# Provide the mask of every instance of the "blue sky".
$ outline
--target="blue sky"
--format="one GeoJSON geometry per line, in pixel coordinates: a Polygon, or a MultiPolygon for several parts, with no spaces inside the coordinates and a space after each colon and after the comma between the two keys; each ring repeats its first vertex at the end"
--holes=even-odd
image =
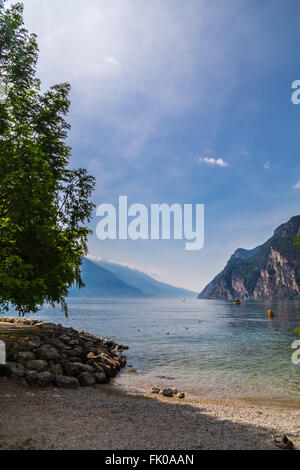
{"type": "MultiPolygon", "coordinates": [[[[231,253],[238,247],[251,248],[265,241],[279,224],[299,213],[300,190],[293,188],[300,179],[300,107],[291,103],[291,83],[300,78],[299,31],[300,4],[297,0],[94,0],[24,0],[26,28],[38,34],[40,53],[38,72],[45,88],[57,82],[68,81],[72,84],[72,104],[69,119],[72,126],[69,139],[72,149],[72,166],[85,166],[98,179],[93,201],[98,205],[104,202],[116,203],[119,195],[127,195],[130,203],[205,203],[205,246],[200,252],[186,252],[182,241],[99,241],[94,234],[88,243],[91,257],[100,257],[136,267],[164,281],[198,291],[223,267],[231,253]]],[[[94,230],[98,221],[96,216],[91,225],[94,230]]]]}

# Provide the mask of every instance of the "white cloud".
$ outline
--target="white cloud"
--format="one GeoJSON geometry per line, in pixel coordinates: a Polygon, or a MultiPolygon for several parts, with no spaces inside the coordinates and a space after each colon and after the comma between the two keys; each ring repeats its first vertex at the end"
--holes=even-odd
{"type": "Polygon", "coordinates": [[[300,181],[297,182],[299,183],[297,183],[292,187],[295,189],[300,190],[300,181]]]}
{"type": "Polygon", "coordinates": [[[270,169],[271,165],[270,162],[266,161],[268,162],[265,162],[263,166],[264,166],[265,169],[270,169]]]}
{"type": "Polygon", "coordinates": [[[210,157],[204,157],[199,159],[199,162],[203,162],[212,165],[216,165],[221,167],[225,167],[228,166],[228,162],[227,164],[222,158],[217,158],[217,159],[210,157]]]}

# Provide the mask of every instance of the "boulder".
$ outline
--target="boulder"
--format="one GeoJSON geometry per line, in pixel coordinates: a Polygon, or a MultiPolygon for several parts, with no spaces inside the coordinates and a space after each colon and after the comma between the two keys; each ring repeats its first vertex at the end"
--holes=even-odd
{"type": "Polygon", "coordinates": [[[24,365],[19,364],[19,363],[7,361],[6,366],[10,369],[12,374],[17,377],[24,377],[25,375],[25,370],[23,366],[24,365]]]}
{"type": "Polygon", "coordinates": [[[79,383],[78,379],[74,377],[70,377],[62,375],[61,376],[57,376],[55,379],[55,381],[58,387],[65,388],[76,389],[79,387],[79,383]]]}
{"type": "Polygon", "coordinates": [[[25,381],[26,379],[27,384],[31,386],[36,385],[37,385],[37,381],[38,373],[35,371],[29,371],[28,376],[27,374],[25,381]]]}
{"type": "Polygon", "coordinates": [[[38,336],[31,336],[24,341],[18,343],[18,349],[21,351],[31,351],[39,347],[41,343],[40,337],[38,336]]]}
{"type": "Polygon", "coordinates": [[[68,346],[63,342],[59,339],[54,339],[51,344],[57,348],[62,351],[66,351],[66,350],[70,349],[70,346],[68,346]]]}
{"type": "Polygon", "coordinates": [[[185,394],[182,392],[180,392],[176,394],[176,397],[180,399],[181,399],[185,398],[185,394]]]}
{"type": "Polygon", "coordinates": [[[156,387],[152,387],[150,390],[150,393],[155,394],[159,394],[160,390],[160,389],[156,387]]]}
{"type": "MultiPolygon", "coordinates": [[[[9,343],[6,348],[7,356],[10,366],[9,373],[24,378],[23,383],[44,386],[55,383],[63,387],[77,388],[80,384],[90,386],[96,383],[105,383],[114,376],[121,367],[126,365],[126,357],[117,353],[118,345],[110,340],[87,333],[81,332],[52,323],[47,323],[36,320],[17,318],[4,318],[0,320],[23,325],[29,325],[28,333],[17,339],[13,344],[9,343]]],[[[120,345],[119,352],[127,346],[120,345]]]]}
{"type": "Polygon", "coordinates": [[[72,356],[74,357],[68,357],[68,361],[74,363],[82,363],[82,359],[76,356],[72,356]]]}
{"type": "Polygon", "coordinates": [[[82,348],[78,346],[71,349],[69,349],[65,351],[65,355],[69,357],[69,358],[76,357],[80,358],[80,360],[84,360],[85,362],[87,355],[86,357],[86,353],[82,348]]]}
{"type": "Polygon", "coordinates": [[[91,386],[95,384],[96,382],[96,380],[93,375],[88,372],[82,372],[79,376],[78,378],[81,385],[84,386],[91,386]]]}
{"type": "Polygon", "coordinates": [[[94,373],[93,375],[96,380],[96,381],[98,384],[102,384],[107,383],[108,379],[107,381],[106,374],[103,372],[97,372],[99,373],[94,373]]]}
{"type": "Polygon", "coordinates": [[[115,371],[109,366],[106,364],[101,363],[101,367],[106,374],[107,378],[108,376],[109,378],[114,376],[115,375],[115,371]]]}
{"type": "Polygon", "coordinates": [[[127,363],[127,361],[126,356],[122,355],[119,357],[120,366],[123,367],[125,367],[127,363]]]}
{"type": "Polygon", "coordinates": [[[72,363],[69,361],[64,359],[64,360],[61,361],[61,365],[63,369],[64,374],[62,375],[71,376],[72,376],[72,369],[73,363],[72,363]]]}
{"type": "Polygon", "coordinates": [[[48,361],[51,360],[57,360],[61,359],[61,355],[60,355],[55,347],[49,344],[46,344],[42,345],[39,351],[39,352],[41,359],[44,359],[48,361]]]}
{"type": "Polygon", "coordinates": [[[29,351],[19,351],[17,355],[18,359],[21,361],[25,361],[34,360],[35,358],[35,354],[33,352],[29,351]]]}
{"type": "Polygon", "coordinates": [[[94,373],[95,372],[93,367],[91,365],[80,363],[73,363],[73,365],[72,367],[77,369],[79,371],[78,374],[79,376],[79,373],[84,372],[94,373]]]}
{"type": "Polygon", "coordinates": [[[63,369],[61,365],[62,364],[55,364],[50,367],[50,369],[51,373],[55,375],[56,376],[63,375],[63,369]]]}
{"type": "Polygon", "coordinates": [[[71,339],[71,337],[65,334],[63,335],[61,335],[59,339],[65,343],[67,345],[68,345],[71,339]]]}
{"type": "Polygon", "coordinates": [[[163,396],[168,397],[173,397],[173,390],[169,388],[165,388],[167,389],[163,389],[162,394],[163,396]]]}
{"type": "Polygon", "coordinates": [[[46,371],[44,372],[38,373],[36,378],[37,380],[37,385],[42,386],[48,386],[53,384],[54,380],[54,375],[50,372],[46,371]]]}
{"type": "Polygon", "coordinates": [[[47,362],[44,360],[30,360],[25,363],[27,369],[38,371],[42,371],[42,370],[47,368],[47,362]]]}
{"type": "Polygon", "coordinates": [[[101,363],[99,363],[95,362],[91,360],[89,361],[88,361],[87,365],[90,365],[94,370],[94,371],[98,373],[99,372],[105,372],[104,367],[102,367],[101,363]]]}

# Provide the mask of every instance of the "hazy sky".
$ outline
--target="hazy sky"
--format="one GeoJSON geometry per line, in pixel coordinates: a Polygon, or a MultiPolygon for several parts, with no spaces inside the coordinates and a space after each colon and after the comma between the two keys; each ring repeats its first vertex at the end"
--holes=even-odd
{"type": "MultiPolygon", "coordinates": [[[[300,107],[291,103],[291,82],[300,78],[299,31],[300,4],[298,0],[88,0],[24,0],[26,28],[38,34],[40,53],[38,72],[44,87],[67,80],[72,86],[70,121],[72,128],[69,141],[73,149],[71,166],[84,166],[98,179],[94,200],[97,205],[106,202],[116,203],[119,195],[127,195],[130,203],[205,203],[205,246],[201,251],[193,252],[184,251],[184,241],[99,241],[94,234],[89,243],[90,255],[134,266],[167,282],[199,291],[223,267],[231,253],[238,247],[251,248],[265,241],[279,224],[299,213],[300,190],[293,187],[300,181],[300,107]]],[[[95,216],[92,225],[94,230],[98,221],[95,216]]]]}

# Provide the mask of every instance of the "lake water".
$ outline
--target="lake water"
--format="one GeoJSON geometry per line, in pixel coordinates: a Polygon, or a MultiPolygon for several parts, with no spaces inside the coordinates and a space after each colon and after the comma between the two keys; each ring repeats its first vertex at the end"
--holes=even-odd
{"type": "Polygon", "coordinates": [[[170,300],[146,300],[92,299],[87,301],[71,299],[69,303],[69,320],[65,318],[59,307],[55,308],[45,307],[34,316],[45,321],[51,321],[96,334],[114,338],[117,342],[127,345],[131,348],[126,352],[128,365],[137,370],[137,373],[121,372],[113,382],[129,389],[141,390],[154,386],[162,387],[168,385],[195,395],[203,395],[217,397],[239,397],[268,398],[300,400],[300,365],[294,365],[290,359],[294,350],[290,346],[297,336],[292,332],[296,327],[300,327],[300,301],[274,302],[267,303],[250,301],[239,306],[234,306],[232,302],[223,300],[205,300],[187,299],[184,303],[182,299],[170,300]],[[267,311],[271,307],[275,315],[273,320],[268,320],[267,311]]]}

